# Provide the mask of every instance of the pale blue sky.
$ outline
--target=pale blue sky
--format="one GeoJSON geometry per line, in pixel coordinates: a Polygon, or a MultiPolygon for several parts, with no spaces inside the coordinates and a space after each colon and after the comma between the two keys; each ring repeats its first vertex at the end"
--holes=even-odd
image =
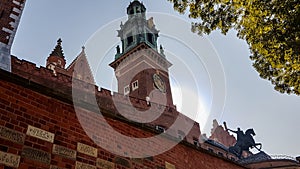
{"type": "MultiPolygon", "coordinates": [[[[262,142],[263,146],[263,150],[270,154],[284,154],[294,156],[300,155],[299,145],[300,139],[299,133],[300,127],[298,123],[300,115],[300,96],[281,94],[275,91],[269,81],[261,79],[258,74],[251,65],[248,48],[244,41],[240,40],[235,37],[235,32],[229,32],[227,36],[222,35],[218,32],[215,32],[204,38],[205,42],[210,42],[218,55],[223,66],[226,81],[226,100],[224,103],[224,109],[219,111],[218,115],[215,116],[220,123],[226,120],[228,127],[235,129],[238,126],[245,130],[250,127],[254,129],[257,135],[254,137],[257,142],[262,142]]],[[[67,61],[67,65],[78,55],[81,50],[81,46],[88,45],[87,41],[98,30],[112,21],[126,15],[126,9],[130,1],[128,0],[115,0],[107,1],[91,0],[86,1],[72,0],[27,0],[15,40],[13,44],[12,53],[21,59],[27,60],[35,63],[39,66],[45,66],[46,59],[56,44],[56,40],[61,37],[63,41],[62,45],[67,61]]],[[[159,12],[168,14],[178,16],[190,22],[188,18],[179,15],[173,9],[171,4],[165,0],[157,1],[143,0],[148,12],[159,12]]],[[[208,108],[211,105],[212,95],[208,74],[204,72],[200,73],[195,73],[199,79],[201,96],[208,108]]],[[[174,53],[177,55],[182,55],[179,49],[171,49],[173,44],[166,44],[169,40],[161,40],[161,42],[169,53],[174,53]]],[[[171,27],[164,29],[165,25],[156,24],[156,28],[163,31],[160,33],[166,35],[177,28],[171,27]]],[[[205,65],[210,67],[199,66],[199,70],[210,70],[208,69],[222,70],[217,62],[215,65],[205,65]]],[[[108,71],[112,72],[108,65],[115,57],[112,55],[107,57],[103,65],[108,67],[108,71]]],[[[207,49],[204,44],[199,43],[199,47],[207,57],[207,49]]],[[[106,76],[111,79],[112,74],[96,74],[97,81],[101,81],[99,77],[106,76]]],[[[186,32],[178,32],[178,36],[185,33],[190,34],[190,30],[187,28],[186,32]]],[[[119,27],[110,30],[115,34],[113,38],[117,39],[116,35],[116,31],[119,27]]],[[[154,23],[159,23],[158,18],[154,18],[154,23]]],[[[179,59],[188,60],[185,55],[179,59]]],[[[108,89],[109,85],[102,84],[108,89]]],[[[195,37],[201,39],[195,33],[195,37]]],[[[151,16],[147,14],[147,19],[151,16]]],[[[195,42],[192,38],[190,42],[195,42]]],[[[194,62],[190,60],[186,63],[194,62]]],[[[94,44],[101,46],[102,44],[94,44]]]]}

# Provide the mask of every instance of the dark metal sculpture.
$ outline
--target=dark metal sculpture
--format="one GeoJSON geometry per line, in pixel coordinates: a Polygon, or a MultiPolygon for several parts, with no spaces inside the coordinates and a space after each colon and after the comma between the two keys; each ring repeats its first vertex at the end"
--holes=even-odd
{"type": "Polygon", "coordinates": [[[262,145],[261,143],[255,143],[253,136],[255,136],[255,133],[253,129],[247,129],[245,133],[239,128],[235,131],[227,128],[225,121],[224,123],[225,129],[228,131],[230,131],[237,134],[237,141],[235,145],[230,147],[229,148],[229,152],[230,152],[236,155],[240,158],[242,158],[242,152],[244,151],[248,151],[249,153],[249,148],[255,148],[259,151],[261,151],[262,145]]]}
{"type": "Polygon", "coordinates": [[[118,44],[116,48],[117,54],[120,54],[120,46],[118,44]]]}

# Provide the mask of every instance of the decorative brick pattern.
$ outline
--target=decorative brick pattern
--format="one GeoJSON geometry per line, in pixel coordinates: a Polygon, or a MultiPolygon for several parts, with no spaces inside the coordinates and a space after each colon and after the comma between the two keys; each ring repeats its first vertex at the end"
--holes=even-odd
{"type": "Polygon", "coordinates": [[[26,0],[1,0],[0,3],[0,69],[2,69],[11,72],[11,48],[19,23],[22,12],[24,7],[25,1],[26,0]]]}
{"type": "Polygon", "coordinates": [[[0,10],[0,43],[2,43],[8,45],[9,45],[9,41],[11,44],[18,25],[22,11],[24,6],[25,0],[3,0],[1,1],[0,10]]]}

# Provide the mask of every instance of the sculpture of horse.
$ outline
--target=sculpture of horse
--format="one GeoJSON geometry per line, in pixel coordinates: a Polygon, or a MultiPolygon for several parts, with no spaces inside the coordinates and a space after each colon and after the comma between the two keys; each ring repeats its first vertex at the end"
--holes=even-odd
{"type": "Polygon", "coordinates": [[[262,144],[260,143],[255,143],[253,136],[255,136],[255,133],[253,129],[252,128],[247,130],[246,131],[244,135],[243,133],[240,137],[240,140],[237,140],[237,143],[233,146],[229,147],[229,152],[230,152],[236,155],[240,158],[242,157],[242,152],[245,151],[249,151],[249,148],[255,148],[259,151],[261,150],[262,146],[262,144]],[[259,147],[259,148],[257,147],[258,145],[259,147]]]}

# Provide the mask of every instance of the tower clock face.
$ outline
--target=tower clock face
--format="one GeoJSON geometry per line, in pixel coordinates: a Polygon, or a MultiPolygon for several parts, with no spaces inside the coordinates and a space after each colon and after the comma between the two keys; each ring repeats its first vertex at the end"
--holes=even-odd
{"type": "Polygon", "coordinates": [[[153,77],[155,87],[159,89],[161,92],[165,93],[166,91],[166,87],[165,83],[161,77],[157,74],[154,74],[153,77]]]}

